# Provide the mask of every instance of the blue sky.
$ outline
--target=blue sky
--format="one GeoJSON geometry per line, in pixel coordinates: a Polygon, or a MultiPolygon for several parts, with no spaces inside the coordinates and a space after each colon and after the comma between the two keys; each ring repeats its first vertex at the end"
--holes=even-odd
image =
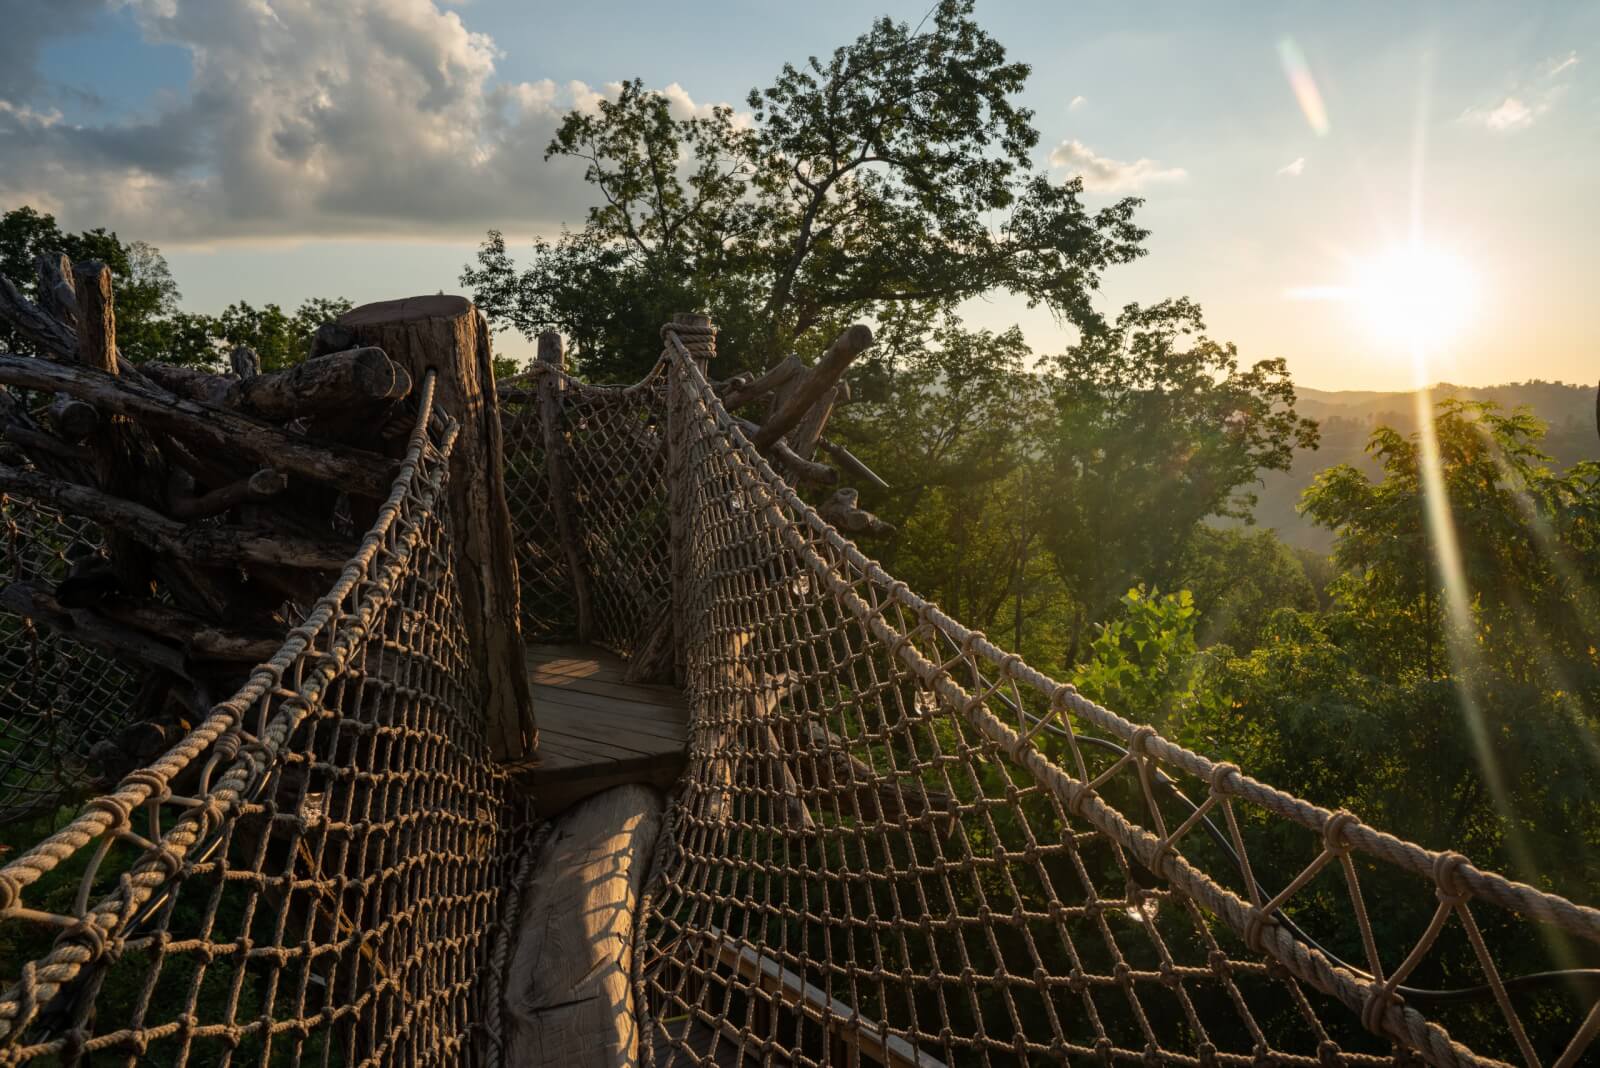
{"type": "MultiPolygon", "coordinates": [[[[1091,203],[1140,194],[1150,256],[1105,278],[1105,306],[1185,294],[1203,303],[1213,335],[1238,342],[1243,357],[1286,356],[1298,382],[1324,388],[1406,388],[1416,374],[1407,352],[1364,320],[1362,299],[1304,300],[1361,282],[1365,264],[1408,236],[1416,209],[1426,245],[1463,266],[1469,282],[1460,332],[1432,354],[1427,377],[1477,384],[1531,377],[1592,381],[1599,370],[1588,311],[1600,261],[1592,201],[1600,155],[1600,4],[1107,4],[979,0],[978,19],[1034,71],[1025,95],[1042,135],[1036,165],[1059,176],[1086,173],[1091,203]],[[1299,55],[1327,115],[1320,130],[1292,89],[1284,54],[1299,55]]],[[[850,41],[879,12],[916,23],[931,1],[536,4],[506,0],[9,0],[22,8],[0,46],[0,204],[35,203],[72,228],[104,224],[162,247],[193,310],[215,311],[236,298],[294,304],[307,296],[341,294],[359,301],[455,287],[460,268],[490,225],[519,241],[581,219],[586,192],[571,169],[542,163],[542,148],[561,113],[631,76],[672,92],[681,109],[741,100],[781,65],[850,41]]],[[[1058,349],[1068,338],[1046,315],[1001,296],[966,308],[970,321],[995,328],[1020,322],[1036,350],[1058,349]]]]}

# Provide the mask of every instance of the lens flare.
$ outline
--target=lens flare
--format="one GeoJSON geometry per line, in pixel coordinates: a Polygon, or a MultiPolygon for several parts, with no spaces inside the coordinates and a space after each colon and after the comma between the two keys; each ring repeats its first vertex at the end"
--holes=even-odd
{"type": "Polygon", "coordinates": [[[1303,53],[1292,39],[1285,37],[1278,43],[1278,53],[1288,81],[1302,112],[1313,131],[1319,136],[1327,135],[1329,128],[1328,116],[1322,98],[1303,53]]]}
{"type": "Polygon", "coordinates": [[[1375,258],[1358,265],[1352,299],[1373,332],[1382,340],[1399,343],[1415,351],[1433,350],[1460,332],[1468,324],[1477,302],[1478,288],[1475,276],[1459,258],[1447,253],[1413,243],[1389,249],[1375,258]]]}

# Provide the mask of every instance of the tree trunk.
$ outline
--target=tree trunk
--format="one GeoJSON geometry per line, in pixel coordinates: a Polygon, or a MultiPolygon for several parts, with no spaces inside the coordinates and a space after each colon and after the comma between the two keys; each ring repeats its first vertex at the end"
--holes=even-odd
{"type": "Polygon", "coordinates": [[[373,303],[355,309],[338,318],[337,325],[349,331],[349,344],[378,347],[420,384],[428,371],[437,371],[436,406],[461,422],[453,455],[447,495],[454,526],[453,553],[467,630],[481,674],[491,750],[496,759],[509,762],[529,758],[536,748],[536,734],[520,626],[520,592],[515,559],[513,531],[504,482],[502,433],[487,325],[478,310],[463,297],[439,295],[373,303]]]}

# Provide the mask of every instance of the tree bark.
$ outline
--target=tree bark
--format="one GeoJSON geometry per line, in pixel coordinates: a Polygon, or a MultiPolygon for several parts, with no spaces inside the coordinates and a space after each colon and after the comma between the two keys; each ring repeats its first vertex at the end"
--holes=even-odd
{"type": "Polygon", "coordinates": [[[436,406],[461,422],[448,484],[448,502],[455,526],[452,545],[465,620],[483,686],[491,752],[500,761],[519,761],[532,755],[537,742],[520,625],[520,588],[516,568],[513,532],[504,479],[502,435],[488,330],[481,314],[465,297],[441,295],[367,304],[341,316],[335,325],[347,331],[350,344],[379,347],[418,383],[428,371],[437,371],[436,406]]]}
{"type": "Polygon", "coordinates": [[[127,416],[220,455],[237,456],[379,500],[387,496],[394,476],[394,464],[380,454],[316,441],[293,434],[260,419],[181,398],[172,398],[126,378],[113,378],[64,365],[0,353],[0,383],[24,388],[51,391],[61,390],[94,404],[101,412],[127,416]]]}

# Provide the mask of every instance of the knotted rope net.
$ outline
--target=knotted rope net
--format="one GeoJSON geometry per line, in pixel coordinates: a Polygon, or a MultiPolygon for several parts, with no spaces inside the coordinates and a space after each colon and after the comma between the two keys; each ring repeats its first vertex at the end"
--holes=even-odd
{"type": "MultiPolygon", "coordinates": [[[[524,819],[486,753],[477,678],[461,619],[443,488],[457,424],[434,409],[431,373],[419,393],[416,421],[397,479],[374,524],[332,588],[287,635],[280,650],[170,750],[88,803],[60,829],[0,867],[0,1063],[162,1065],[499,1063],[497,962],[505,962],[500,899],[524,819]]],[[[72,700],[90,705],[100,692],[85,686],[72,700]]]]}
{"type": "MultiPolygon", "coordinates": [[[[128,721],[125,714],[138,681],[128,669],[84,645],[66,639],[23,616],[0,611],[0,821],[15,821],[50,811],[93,776],[92,754],[95,745],[113,739],[128,721]]],[[[27,500],[0,496],[0,528],[4,537],[4,573],[8,578],[7,589],[16,593],[30,587],[53,589],[68,574],[70,553],[92,550],[103,540],[94,525],[27,500]]]]}
{"type": "MultiPolygon", "coordinates": [[[[766,1063],[1019,1064],[1055,1062],[1238,1065],[1577,1063],[1600,1025],[1593,979],[1534,987],[1499,973],[1490,946],[1543,938],[1566,962],[1596,959],[1600,913],[1389,836],[1343,812],[1329,812],[1189,751],[1087,699],[957,622],[887,574],[821,518],[752,447],[671,326],[663,366],[629,389],[591,387],[546,368],[561,383],[558,444],[573,468],[585,569],[615,594],[599,598],[596,624],[608,643],[629,654],[652,632],[630,590],[671,588],[692,726],[689,768],[672,799],[634,955],[646,1057],[658,1064],[766,1063]],[[1268,868],[1290,873],[1269,886],[1255,874],[1268,868]]],[[[508,412],[524,440],[545,440],[531,402],[508,412]]],[[[558,590],[552,615],[571,620],[571,592],[558,590]]],[[[543,469],[545,454],[514,461],[543,469]]]]}
{"type": "MultiPolygon", "coordinates": [[[[579,578],[590,589],[596,640],[642,656],[667,622],[692,712],[689,769],[674,793],[637,928],[635,979],[645,1058],[656,1063],[944,1064],[1151,1063],[1195,1065],[1579,1064],[1600,1026],[1593,979],[1535,986],[1498,972],[1492,947],[1542,940],[1561,961],[1594,961],[1600,913],[1398,839],[1269,787],[1096,705],[951,619],[870,561],[779,478],[718,400],[676,329],[660,366],[635,387],[592,388],[547,367],[508,390],[505,423],[529,636],[570,628],[579,578]],[[575,542],[562,545],[549,473],[565,470],[575,542]]],[[[503,1064],[500,981],[517,915],[511,876],[531,863],[525,807],[485,753],[481,703],[458,603],[443,486],[456,427],[433,409],[428,376],[400,476],[358,554],[272,658],[171,748],[0,868],[0,1064],[503,1064]]],[[[81,649],[7,663],[6,693],[23,717],[116,715],[113,673],[93,677],[81,649]]],[[[63,567],[64,543],[93,533],[6,502],[15,574],[63,567]]]]}

